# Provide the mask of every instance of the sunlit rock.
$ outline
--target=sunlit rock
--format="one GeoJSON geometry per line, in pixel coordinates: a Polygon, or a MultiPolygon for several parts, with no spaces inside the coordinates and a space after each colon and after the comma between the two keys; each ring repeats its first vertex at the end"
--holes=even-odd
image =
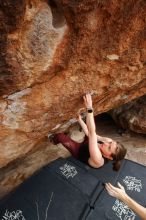
{"type": "Polygon", "coordinates": [[[90,0],[77,1],[71,0],[49,1],[33,0],[29,1],[25,0],[6,0],[0,2],[0,42],[1,46],[0,51],[0,158],[0,167],[4,167],[9,164],[15,161],[28,156],[31,151],[33,151],[41,139],[54,132],[65,129],[75,121],[77,111],[83,106],[82,96],[89,91],[92,93],[93,99],[94,111],[95,115],[105,112],[129,102],[134,99],[146,94],[146,42],[145,38],[146,22],[146,0],[129,1],[125,0],[112,1],[90,0]]]}

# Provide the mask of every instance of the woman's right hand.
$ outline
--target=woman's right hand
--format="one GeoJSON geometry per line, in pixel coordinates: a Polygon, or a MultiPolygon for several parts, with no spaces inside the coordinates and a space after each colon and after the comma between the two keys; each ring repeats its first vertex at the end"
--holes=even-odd
{"type": "Polygon", "coordinates": [[[125,199],[126,195],[127,195],[123,186],[118,182],[119,189],[118,187],[114,187],[112,184],[108,183],[105,184],[105,187],[109,195],[110,195],[114,197],[123,201],[125,199]]]}
{"type": "Polygon", "coordinates": [[[91,108],[92,110],[92,98],[90,93],[87,93],[84,97],[83,95],[84,103],[86,108],[91,108]]]}

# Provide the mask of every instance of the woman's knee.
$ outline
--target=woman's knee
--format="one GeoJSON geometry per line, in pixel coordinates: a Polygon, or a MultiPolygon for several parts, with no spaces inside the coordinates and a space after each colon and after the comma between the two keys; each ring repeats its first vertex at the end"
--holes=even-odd
{"type": "Polygon", "coordinates": [[[66,134],[62,133],[57,133],[56,135],[55,133],[53,140],[54,144],[64,143],[65,142],[69,139],[70,139],[66,134]]]}

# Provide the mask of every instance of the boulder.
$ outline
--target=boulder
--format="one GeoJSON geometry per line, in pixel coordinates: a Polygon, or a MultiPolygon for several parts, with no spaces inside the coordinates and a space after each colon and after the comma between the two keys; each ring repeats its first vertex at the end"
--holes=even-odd
{"type": "Polygon", "coordinates": [[[131,101],[136,98],[146,94],[146,42],[145,38],[146,34],[146,0],[140,0],[135,1],[131,0],[84,0],[80,1],[70,0],[52,0],[48,1],[34,0],[6,0],[0,2],[0,58],[0,155],[0,167],[2,168],[16,160],[26,157],[34,150],[42,138],[60,130],[64,130],[70,125],[76,121],[76,113],[83,105],[82,96],[88,91],[92,92],[95,115],[105,112],[131,101]]]}
{"type": "Polygon", "coordinates": [[[122,128],[134,131],[134,132],[139,133],[146,134],[146,96],[143,96],[124,105],[115,109],[110,111],[110,113],[115,122],[121,126],[122,128]]]}

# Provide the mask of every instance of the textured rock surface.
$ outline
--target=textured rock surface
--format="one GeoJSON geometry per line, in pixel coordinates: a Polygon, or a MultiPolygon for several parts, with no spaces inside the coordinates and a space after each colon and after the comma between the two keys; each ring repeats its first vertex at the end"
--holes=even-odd
{"type": "Polygon", "coordinates": [[[95,109],[95,115],[106,111],[128,102],[135,98],[146,94],[146,0],[129,1],[125,0],[85,0],[81,1],[67,0],[53,1],[29,0],[6,0],[0,2],[0,29],[1,33],[0,38],[0,118],[1,122],[0,127],[0,167],[4,167],[11,162],[25,157],[34,149],[43,137],[50,133],[63,129],[75,121],[74,118],[77,111],[82,105],[81,99],[83,94],[89,90],[93,92],[93,98],[95,109]]]}
{"type": "Polygon", "coordinates": [[[110,113],[115,121],[123,128],[125,129],[129,129],[138,133],[141,133],[146,134],[146,96],[142,96],[144,97],[140,97],[140,98],[133,101],[120,107],[110,111],[110,113]]]}

